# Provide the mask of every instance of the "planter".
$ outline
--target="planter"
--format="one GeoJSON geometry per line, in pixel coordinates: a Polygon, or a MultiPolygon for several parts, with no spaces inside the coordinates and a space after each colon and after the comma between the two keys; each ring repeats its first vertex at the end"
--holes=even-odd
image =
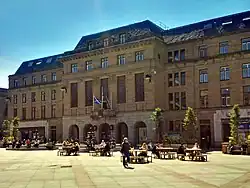
{"type": "Polygon", "coordinates": [[[1,139],[0,144],[0,148],[4,147],[3,146],[3,141],[1,139]]]}
{"type": "Polygon", "coordinates": [[[222,153],[227,154],[228,154],[228,149],[229,143],[228,142],[224,142],[223,144],[222,142],[222,153]]]}
{"type": "Polygon", "coordinates": [[[248,145],[247,150],[247,155],[250,155],[250,145],[248,145]]]}

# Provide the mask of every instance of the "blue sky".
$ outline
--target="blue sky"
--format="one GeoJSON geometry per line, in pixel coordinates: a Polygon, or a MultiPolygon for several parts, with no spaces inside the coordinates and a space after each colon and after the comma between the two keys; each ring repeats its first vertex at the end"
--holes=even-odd
{"type": "Polygon", "coordinates": [[[42,57],[52,55],[73,49],[83,35],[89,34],[117,27],[139,21],[149,19],[157,24],[160,22],[170,28],[225,15],[243,11],[250,10],[250,4],[249,0],[210,0],[204,4],[205,1],[193,0],[181,0],[177,1],[169,0],[127,0],[123,1],[113,0],[5,0],[1,0],[0,7],[0,87],[8,87],[8,75],[14,74],[19,65],[24,61],[42,57]]]}

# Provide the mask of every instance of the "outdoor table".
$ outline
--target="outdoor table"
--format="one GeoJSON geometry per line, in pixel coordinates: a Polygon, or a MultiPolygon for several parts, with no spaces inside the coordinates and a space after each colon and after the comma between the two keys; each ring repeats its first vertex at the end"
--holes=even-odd
{"type": "MultiPolygon", "coordinates": [[[[165,160],[167,154],[172,151],[174,150],[174,148],[168,147],[161,147],[163,148],[158,148],[156,149],[160,152],[158,153],[163,154],[165,160]]],[[[161,156],[160,154],[160,158],[161,156]]]]}
{"type": "Polygon", "coordinates": [[[138,161],[138,156],[139,154],[137,153],[146,152],[147,154],[147,150],[133,149],[129,151],[134,154],[136,164],[138,161]]]}
{"type": "Polygon", "coordinates": [[[201,149],[199,148],[186,148],[185,152],[186,150],[186,154],[187,153],[191,154],[192,158],[193,161],[193,158],[201,153],[201,149]]]}

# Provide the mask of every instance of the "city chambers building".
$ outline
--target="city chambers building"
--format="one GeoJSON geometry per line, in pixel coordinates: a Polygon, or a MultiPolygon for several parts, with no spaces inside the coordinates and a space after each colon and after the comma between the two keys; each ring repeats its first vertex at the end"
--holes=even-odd
{"type": "Polygon", "coordinates": [[[163,121],[160,125],[161,135],[172,135],[179,134],[183,131],[182,124],[187,106],[193,107],[197,115],[200,141],[205,141],[212,147],[216,147],[229,138],[229,112],[233,104],[239,104],[241,109],[241,118],[240,131],[247,135],[250,129],[250,72],[250,11],[204,21],[166,30],[148,20],[82,37],[74,49],[60,54],[27,61],[22,63],[15,74],[9,76],[9,100],[8,114],[9,118],[17,116],[21,119],[20,128],[23,137],[28,137],[36,132],[45,137],[55,140],[60,140],[74,137],[84,142],[89,131],[93,130],[98,141],[113,137],[119,143],[125,135],[134,144],[155,139],[155,123],[150,119],[150,115],[156,106],[163,109],[163,121]]]}

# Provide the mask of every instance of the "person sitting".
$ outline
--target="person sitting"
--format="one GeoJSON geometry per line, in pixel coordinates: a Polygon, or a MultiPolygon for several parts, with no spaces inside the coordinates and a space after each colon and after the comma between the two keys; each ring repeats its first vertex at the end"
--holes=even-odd
{"type": "Polygon", "coordinates": [[[16,148],[18,148],[18,150],[21,146],[21,141],[20,140],[16,142],[16,148]]]}
{"type": "Polygon", "coordinates": [[[104,148],[106,144],[104,140],[102,140],[100,144],[100,147],[103,148],[104,148]]]}
{"type": "Polygon", "coordinates": [[[74,153],[75,157],[79,151],[80,147],[79,143],[78,142],[74,142],[73,147],[70,152],[71,153],[69,154],[74,153]]]}
{"type": "Polygon", "coordinates": [[[186,155],[184,146],[182,143],[181,146],[178,148],[177,153],[178,154],[184,155],[183,157],[182,155],[182,160],[184,160],[186,155]]]}
{"type": "Polygon", "coordinates": [[[31,143],[29,139],[28,140],[27,138],[26,143],[27,148],[31,148],[31,143]]]}
{"type": "Polygon", "coordinates": [[[39,141],[36,139],[34,143],[34,147],[38,148],[39,146],[39,141]]]}
{"type": "Polygon", "coordinates": [[[159,144],[155,144],[152,149],[152,154],[155,154],[156,155],[159,160],[160,158],[160,154],[158,150],[157,149],[159,148],[159,144]]]}
{"type": "MultiPolygon", "coordinates": [[[[147,157],[147,153],[148,149],[146,142],[145,144],[144,142],[140,148],[140,150],[142,150],[139,154],[138,156],[145,157],[147,157]]],[[[142,162],[144,161],[144,159],[140,159],[137,161],[142,162]]]]}

